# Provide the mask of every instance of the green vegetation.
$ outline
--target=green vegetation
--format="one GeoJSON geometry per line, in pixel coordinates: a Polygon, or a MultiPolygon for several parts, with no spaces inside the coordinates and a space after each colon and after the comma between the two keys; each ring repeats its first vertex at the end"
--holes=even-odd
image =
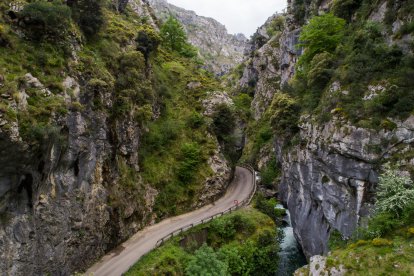
{"type": "Polygon", "coordinates": [[[146,61],[149,57],[150,53],[151,53],[157,50],[159,45],[161,42],[161,38],[157,32],[150,27],[146,26],[140,30],[139,31],[137,36],[135,40],[137,44],[137,50],[143,53],[146,59],[146,61]]]}
{"type": "Polygon", "coordinates": [[[226,275],[228,272],[228,266],[226,262],[220,260],[217,253],[215,252],[213,248],[206,246],[208,245],[204,245],[197,250],[196,250],[193,258],[189,262],[186,268],[185,273],[187,275],[201,276],[206,275],[226,275]]]}
{"type": "Polygon", "coordinates": [[[276,188],[276,184],[277,178],[281,175],[280,168],[277,166],[276,157],[273,157],[267,164],[265,168],[260,172],[261,180],[261,184],[265,186],[267,188],[272,189],[276,188]]]}
{"type": "Polygon", "coordinates": [[[58,1],[50,2],[40,1],[38,2],[30,3],[26,5],[19,15],[24,25],[26,35],[32,39],[37,41],[48,40],[52,42],[55,41],[65,40],[70,26],[71,11],[68,6],[58,1]]]}
{"type": "Polygon", "coordinates": [[[298,126],[297,128],[299,118],[298,117],[300,108],[295,99],[285,94],[279,93],[275,94],[270,108],[271,118],[271,125],[274,131],[277,135],[290,137],[294,135],[298,130],[298,126]]]}
{"type": "Polygon", "coordinates": [[[278,202],[275,198],[267,199],[260,193],[258,193],[255,198],[254,205],[256,209],[257,209],[271,218],[276,222],[280,222],[279,220],[281,219],[284,214],[285,216],[285,210],[283,209],[275,208],[278,202]]]}
{"type": "MultiPolygon", "coordinates": [[[[212,133],[210,123],[202,115],[202,100],[208,91],[215,91],[220,84],[211,75],[200,68],[200,64],[193,58],[197,54],[182,35],[183,28],[171,19],[160,34],[128,7],[120,15],[108,0],[43,1],[30,1],[21,12],[16,12],[17,18],[12,21],[7,14],[9,8],[8,1],[0,3],[0,76],[5,79],[0,88],[0,94],[6,94],[0,100],[0,110],[5,118],[11,122],[18,121],[20,135],[34,152],[59,139],[64,150],[67,138],[66,115],[78,112],[89,119],[93,111],[106,121],[114,147],[113,156],[105,161],[119,173],[118,183],[121,189],[112,193],[110,200],[116,211],[127,203],[119,199],[125,191],[132,200],[142,201],[142,193],[149,185],[159,190],[154,209],[159,218],[184,212],[193,207],[202,192],[204,181],[212,173],[206,162],[218,147],[216,139],[208,134],[212,133]],[[123,127],[140,132],[139,172],[137,164],[131,164],[127,156],[119,151],[117,134],[123,127]],[[69,76],[79,81],[80,91],[62,85],[69,76]],[[26,73],[32,74],[44,87],[33,87],[26,82],[26,73]],[[16,109],[12,102],[25,105],[22,90],[28,95],[26,108],[16,109]],[[187,87],[188,82],[200,82],[200,86],[193,89],[187,87]],[[169,35],[178,35],[176,40],[169,35]]],[[[83,135],[94,135],[93,129],[88,129],[83,135]]],[[[1,129],[11,129],[10,125],[5,125],[1,129]]]]}
{"type": "MultiPolygon", "coordinates": [[[[301,46],[304,51],[298,62],[297,73],[293,80],[282,89],[284,93],[296,99],[301,108],[299,113],[311,113],[321,122],[326,122],[334,116],[338,116],[348,120],[352,123],[362,127],[379,129],[386,124],[387,118],[391,117],[401,119],[407,118],[414,110],[414,99],[411,91],[414,86],[413,79],[414,58],[411,53],[405,52],[397,46],[387,43],[386,36],[393,36],[389,33],[389,26],[367,20],[369,13],[376,6],[370,2],[369,7],[367,1],[334,1],[334,14],[347,19],[351,13],[356,13],[358,20],[348,22],[330,13],[313,17],[308,24],[304,26],[300,36],[301,46]],[[341,85],[338,89],[332,90],[331,86],[335,82],[341,85]],[[380,87],[379,91],[372,91],[372,87],[380,87]]],[[[410,27],[404,23],[405,27],[400,29],[400,34],[410,32],[410,27]]]]}
{"type": "Polygon", "coordinates": [[[197,51],[192,45],[187,42],[187,36],[185,32],[183,27],[177,19],[172,16],[170,16],[166,22],[162,26],[160,30],[160,34],[163,40],[163,44],[169,49],[180,54],[185,57],[189,57],[189,58],[197,56],[197,51]]]}
{"type": "Polygon", "coordinates": [[[282,32],[285,26],[285,17],[283,16],[277,16],[277,17],[273,19],[266,30],[269,37],[272,37],[282,32]]]}
{"type": "Polygon", "coordinates": [[[239,160],[240,154],[237,149],[235,143],[235,139],[234,132],[236,125],[236,118],[234,112],[230,107],[225,104],[222,104],[217,106],[212,117],[213,122],[211,126],[212,130],[216,135],[220,144],[224,146],[224,153],[228,159],[234,164],[239,160]]]}
{"type": "Polygon", "coordinates": [[[250,208],[237,211],[232,214],[226,215],[207,224],[198,226],[177,237],[173,238],[160,247],[145,256],[128,271],[126,275],[163,275],[167,274],[174,275],[273,275],[277,269],[278,247],[276,229],[275,225],[270,218],[254,209],[250,208]]]}
{"type": "Polygon", "coordinates": [[[411,179],[408,177],[400,176],[397,172],[387,168],[380,178],[375,214],[369,221],[367,227],[358,229],[353,237],[347,241],[343,240],[337,233],[331,236],[330,245],[332,253],[328,258],[327,263],[329,267],[338,267],[342,264],[347,269],[349,275],[385,275],[391,273],[401,275],[412,275],[414,272],[414,250],[413,246],[414,240],[414,199],[413,194],[414,188],[411,179]]]}
{"type": "Polygon", "coordinates": [[[313,17],[308,24],[303,27],[299,38],[301,42],[298,46],[305,48],[303,55],[300,58],[298,64],[305,67],[309,64],[316,55],[325,52],[332,53],[336,49],[344,34],[345,21],[329,13],[322,15],[313,17]]]}
{"type": "Polygon", "coordinates": [[[217,146],[213,140],[206,135],[210,127],[201,115],[202,107],[200,99],[205,96],[207,91],[211,91],[217,86],[217,82],[202,71],[198,69],[196,64],[177,53],[171,55],[160,49],[153,63],[155,77],[155,91],[158,99],[162,100],[160,104],[161,115],[159,119],[148,124],[148,132],[144,133],[140,150],[142,176],[144,181],[156,187],[160,192],[156,199],[155,210],[160,219],[172,215],[183,213],[191,207],[202,191],[203,182],[211,173],[209,167],[204,165],[217,146]],[[187,87],[188,81],[197,81],[201,83],[200,87],[193,89],[187,87]]]}
{"type": "Polygon", "coordinates": [[[87,37],[91,37],[97,34],[100,30],[105,21],[103,14],[103,7],[105,3],[105,0],[72,0],[67,3],[71,6],[73,18],[83,32],[87,37]]]}

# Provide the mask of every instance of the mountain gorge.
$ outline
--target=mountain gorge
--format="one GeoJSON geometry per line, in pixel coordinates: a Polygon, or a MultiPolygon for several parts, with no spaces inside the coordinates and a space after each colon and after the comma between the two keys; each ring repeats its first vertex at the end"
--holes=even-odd
{"type": "Polygon", "coordinates": [[[201,58],[205,63],[206,69],[215,73],[216,75],[221,76],[229,72],[234,67],[243,61],[244,55],[247,50],[248,42],[247,38],[242,34],[232,35],[228,33],[224,25],[211,18],[199,16],[194,12],[177,7],[164,0],[149,0],[149,3],[153,9],[156,17],[162,22],[167,20],[170,15],[176,17],[183,25],[188,36],[189,42],[198,48],[201,58]]]}
{"type": "Polygon", "coordinates": [[[159,36],[151,26],[158,19],[145,17],[153,12],[145,2],[133,1],[127,6],[115,3],[80,1],[70,4],[39,2],[34,3],[3,1],[0,5],[1,11],[0,32],[1,42],[1,135],[0,212],[1,216],[0,245],[0,272],[18,276],[28,270],[37,275],[47,274],[66,275],[85,269],[101,256],[142,228],[162,218],[204,205],[218,198],[226,188],[231,174],[230,164],[224,157],[214,134],[205,123],[209,118],[203,116],[201,99],[207,100],[207,91],[214,91],[219,86],[216,80],[199,70],[197,64],[167,49],[155,55],[151,53],[159,43],[159,36]],[[135,42],[137,35],[142,36],[142,41],[135,42]]]}
{"type": "MultiPolygon", "coordinates": [[[[356,235],[369,225],[376,212],[377,191],[387,167],[393,167],[409,186],[414,170],[414,92],[413,17],[414,3],[410,0],[288,0],[287,12],[276,13],[248,40],[242,35],[229,35],[224,26],[213,19],[199,16],[161,0],[115,0],[19,1],[7,0],[0,4],[0,271],[6,275],[69,275],[83,271],[138,231],[161,220],[210,204],[222,196],[232,178],[236,163],[249,163],[261,172],[261,189],[277,196],[290,212],[294,234],[309,261],[314,255],[324,255],[333,250],[332,241],[344,242],[362,238],[356,235]],[[167,43],[162,28],[171,14],[182,24],[189,43],[198,48],[196,53],[179,51],[167,43]]],[[[395,232],[412,241],[411,230],[413,212],[393,216],[399,218],[395,232]]],[[[384,238],[385,233],[376,233],[365,239],[384,238]]],[[[248,239],[248,225],[244,225],[243,238],[248,239]]],[[[182,34],[180,47],[189,45],[182,34]]],[[[344,262],[337,256],[336,269],[344,262]]],[[[220,227],[213,223],[211,227],[220,233],[220,227]]],[[[264,218],[268,227],[275,226],[264,218]]]]}
{"type": "Polygon", "coordinates": [[[253,95],[251,110],[254,120],[247,129],[248,140],[243,159],[254,163],[262,170],[268,170],[269,165],[278,172],[275,178],[282,201],[286,203],[290,211],[295,234],[308,257],[328,253],[328,241],[331,233],[338,233],[345,239],[349,239],[372,212],[378,178],[384,164],[388,162],[397,166],[408,175],[412,173],[413,119],[412,85],[413,67],[413,44],[412,31],[407,31],[412,15],[412,3],[408,1],[350,1],[298,1],[288,1],[288,12],[276,16],[262,28],[275,35],[270,36],[259,30],[253,37],[253,50],[248,61],[235,74],[237,90],[253,95]],[[332,36],[343,32],[340,42],[332,48],[316,44],[330,31],[332,36]],[[321,22],[312,34],[309,26],[330,11],[341,18],[336,22],[321,22]],[[343,26],[335,30],[328,28],[338,23],[343,26]],[[311,40],[315,40],[315,49],[309,50],[311,40]],[[304,32],[309,32],[308,41],[304,43],[304,32]]]}

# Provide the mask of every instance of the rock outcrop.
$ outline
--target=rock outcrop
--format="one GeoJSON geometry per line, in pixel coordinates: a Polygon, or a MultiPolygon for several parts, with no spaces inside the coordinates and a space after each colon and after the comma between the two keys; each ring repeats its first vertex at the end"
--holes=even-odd
{"type": "Polygon", "coordinates": [[[248,40],[243,34],[232,35],[228,33],[224,25],[211,18],[199,16],[194,12],[183,9],[170,4],[165,0],[149,0],[150,4],[160,21],[164,21],[171,15],[175,16],[183,25],[187,33],[188,37],[190,43],[197,47],[202,58],[205,62],[209,70],[220,76],[226,73],[235,66],[242,63],[248,40]]]}
{"type": "MultiPolygon", "coordinates": [[[[337,230],[345,238],[350,237],[363,218],[369,215],[372,205],[381,164],[387,160],[397,160],[401,165],[414,164],[414,160],[409,157],[413,147],[413,116],[402,122],[389,117],[390,124],[398,126],[392,130],[374,130],[353,126],[350,122],[338,115],[332,110],[331,121],[321,124],[311,115],[301,118],[300,131],[293,142],[282,137],[275,137],[272,147],[262,147],[256,165],[261,168],[275,154],[282,171],[282,176],[279,191],[280,199],[286,203],[290,212],[295,235],[302,246],[307,257],[328,253],[327,243],[332,232],[337,230]]],[[[266,31],[277,16],[272,17],[253,37],[250,55],[238,84],[241,90],[253,91],[254,97],[251,108],[255,120],[259,122],[269,107],[275,94],[280,93],[282,87],[290,81],[295,74],[295,68],[302,51],[298,45],[301,28],[311,16],[324,13],[332,7],[332,1],[321,1],[316,5],[293,0],[288,2],[288,13],[279,16],[284,17],[284,26],[270,37],[266,31]],[[302,17],[298,17],[299,12],[303,12],[302,17]]],[[[373,84],[366,87],[366,92],[360,97],[365,101],[371,101],[386,89],[380,85],[373,84]]],[[[383,34],[389,45],[396,45],[403,51],[407,51],[405,42],[406,38],[396,37],[393,29],[391,33],[383,34]]],[[[378,4],[378,9],[373,9],[370,19],[379,22],[384,21],[384,2],[378,4]]],[[[341,91],[341,84],[335,80],[327,90],[331,93],[342,93],[347,96],[350,91],[341,91]]],[[[392,26],[400,25],[398,19],[392,26]]]]}
{"type": "Polygon", "coordinates": [[[337,268],[335,267],[331,268],[327,268],[326,261],[327,263],[327,258],[323,256],[318,255],[314,255],[316,256],[311,257],[308,265],[307,265],[300,269],[296,271],[295,270],[294,276],[320,276],[324,275],[337,276],[341,276],[346,275],[347,271],[342,265],[337,268]]]}
{"type": "MultiPolygon", "coordinates": [[[[122,112],[122,116],[114,116],[113,111],[117,102],[117,93],[114,87],[114,76],[107,71],[99,76],[106,80],[91,78],[92,73],[81,66],[79,59],[70,59],[65,71],[59,72],[62,82],[58,83],[59,91],[52,91],[33,74],[25,73],[19,77],[17,91],[2,89],[0,117],[0,275],[71,275],[86,269],[102,256],[142,228],[155,222],[157,218],[154,209],[156,198],[161,190],[143,180],[140,165],[143,133],[148,131],[133,113],[142,106],[135,106],[122,112]],[[35,126],[25,125],[22,117],[26,111],[35,108],[40,109],[48,124],[35,126]],[[34,101],[52,103],[59,108],[59,113],[49,106],[53,111],[36,106],[34,101]]],[[[231,169],[216,143],[214,151],[202,165],[211,167],[211,174],[200,180],[202,193],[193,195],[191,203],[193,207],[208,204],[219,197],[225,191],[231,176],[231,169]]],[[[131,54],[139,64],[134,69],[134,76],[144,76],[149,85],[145,89],[155,93],[151,81],[155,76],[139,53],[134,50],[131,54]]],[[[150,9],[144,1],[128,1],[134,11],[143,17],[150,15],[150,9]]],[[[13,78],[6,72],[0,76],[0,88],[7,87],[13,78]]],[[[156,113],[160,108],[160,102],[153,100],[148,107],[156,113]]],[[[92,61],[94,70],[106,70],[92,61]]],[[[120,1],[119,11],[127,1],[120,1]]],[[[156,120],[158,116],[154,115],[147,120],[156,120]]],[[[130,105],[137,104],[128,99],[130,105]]]]}
{"type": "MultiPolygon", "coordinates": [[[[378,132],[356,127],[340,120],[334,120],[322,126],[305,121],[301,124],[300,139],[301,146],[294,146],[287,154],[283,154],[280,141],[276,142],[276,153],[282,165],[283,173],[280,188],[281,199],[286,202],[291,213],[294,230],[307,256],[328,253],[327,242],[332,231],[337,230],[346,238],[350,237],[358,225],[360,218],[369,215],[375,191],[375,186],[378,181],[378,173],[380,161],[385,158],[390,158],[398,152],[409,152],[413,146],[414,138],[414,116],[403,122],[395,122],[398,126],[395,130],[378,132]]],[[[414,163],[414,159],[407,159],[400,162],[414,163]]]]}

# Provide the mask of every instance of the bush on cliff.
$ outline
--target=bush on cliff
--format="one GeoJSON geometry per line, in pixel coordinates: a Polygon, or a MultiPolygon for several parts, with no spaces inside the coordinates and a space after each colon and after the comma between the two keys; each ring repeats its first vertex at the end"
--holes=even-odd
{"type": "Polygon", "coordinates": [[[187,42],[187,36],[183,27],[177,19],[172,16],[170,16],[166,22],[162,26],[160,30],[160,34],[162,38],[164,46],[172,51],[176,52],[182,55],[182,56],[191,58],[196,56],[197,52],[195,48],[187,42]]]}
{"type": "Polygon", "coordinates": [[[45,2],[42,1],[38,2],[30,3],[24,6],[24,9],[20,12],[19,17],[24,26],[26,36],[37,41],[47,40],[52,41],[59,41],[65,39],[69,29],[71,20],[71,10],[65,5],[57,1],[53,2],[45,2]]]}
{"type": "Polygon", "coordinates": [[[330,53],[334,52],[339,43],[342,39],[344,35],[345,24],[345,20],[328,13],[320,16],[313,17],[308,24],[304,26],[300,35],[300,39],[301,43],[297,46],[304,47],[304,54],[300,57],[298,62],[299,68],[303,67],[305,70],[312,60],[314,56],[320,53],[326,52],[330,53]]]}
{"type": "Polygon", "coordinates": [[[378,213],[393,213],[396,217],[401,217],[406,209],[411,206],[414,206],[414,188],[413,181],[409,177],[400,175],[395,171],[388,169],[380,177],[378,187],[376,208],[378,213]]]}
{"type": "Polygon", "coordinates": [[[103,11],[103,7],[105,2],[104,0],[73,0],[68,3],[71,7],[74,20],[76,21],[80,28],[87,37],[91,37],[98,33],[104,23],[103,11]]]}
{"type": "Polygon", "coordinates": [[[286,94],[279,93],[274,96],[270,109],[272,115],[271,118],[271,124],[273,129],[276,134],[282,137],[290,137],[297,133],[298,129],[298,124],[300,112],[300,107],[295,99],[286,94]]]}

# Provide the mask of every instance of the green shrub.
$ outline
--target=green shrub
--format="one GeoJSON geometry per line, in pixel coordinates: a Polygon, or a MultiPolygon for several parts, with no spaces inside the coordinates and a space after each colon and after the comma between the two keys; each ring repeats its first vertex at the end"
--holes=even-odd
{"type": "Polygon", "coordinates": [[[306,68],[316,54],[326,52],[330,53],[334,52],[344,35],[345,20],[328,13],[320,16],[313,17],[307,25],[303,27],[300,37],[300,46],[305,48],[304,53],[299,59],[298,65],[306,68]]]}
{"type": "Polygon", "coordinates": [[[211,229],[213,238],[211,239],[218,241],[218,242],[223,241],[227,241],[231,239],[233,239],[236,234],[236,231],[234,223],[233,225],[233,220],[227,217],[225,218],[221,218],[213,221],[211,225],[211,229]]]}
{"type": "Polygon", "coordinates": [[[181,148],[181,156],[177,172],[178,177],[183,183],[188,183],[192,181],[198,169],[198,167],[202,160],[202,155],[201,148],[198,144],[194,143],[184,143],[181,148]]]}
{"type": "Polygon", "coordinates": [[[333,62],[334,56],[328,52],[324,52],[315,55],[311,61],[309,66],[309,70],[306,77],[308,86],[321,91],[324,89],[330,80],[334,72],[333,67],[333,62]]]}
{"type": "Polygon", "coordinates": [[[0,24],[0,47],[7,47],[12,45],[9,33],[8,34],[8,30],[4,25],[0,24]]]}
{"type": "Polygon", "coordinates": [[[170,16],[166,22],[161,26],[160,31],[160,37],[161,35],[163,45],[169,49],[182,55],[186,57],[193,57],[197,55],[197,53],[194,47],[190,45],[187,41],[187,36],[183,27],[177,19],[172,16],[170,16]]]}
{"type": "Polygon", "coordinates": [[[412,228],[409,228],[407,232],[409,236],[410,237],[414,237],[414,227],[410,227],[412,228]]]}
{"type": "Polygon", "coordinates": [[[337,16],[347,20],[347,21],[351,21],[352,17],[354,13],[361,5],[363,1],[361,0],[335,0],[332,6],[332,10],[333,14],[337,16]]]}
{"type": "Polygon", "coordinates": [[[276,134],[282,137],[290,137],[299,131],[298,124],[300,113],[300,106],[298,105],[296,100],[288,95],[280,93],[274,94],[274,97],[270,109],[271,115],[271,123],[272,127],[276,134]]]}
{"type": "Polygon", "coordinates": [[[71,6],[73,17],[83,32],[87,37],[91,37],[97,34],[101,28],[104,23],[103,11],[102,11],[105,0],[75,0],[73,1],[69,1],[69,5],[71,6]]]}
{"type": "Polygon", "coordinates": [[[283,215],[285,215],[285,210],[276,208],[277,202],[276,198],[267,199],[263,196],[264,195],[260,193],[256,196],[255,203],[255,208],[267,215],[275,221],[276,221],[280,220],[283,215]]]}
{"type": "Polygon", "coordinates": [[[280,174],[280,170],[277,166],[276,159],[274,156],[268,163],[266,167],[261,171],[261,183],[266,186],[264,187],[271,188],[275,188],[275,183],[274,183],[276,179],[280,174]]]}
{"type": "Polygon", "coordinates": [[[409,207],[414,205],[414,188],[413,181],[408,177],[399,175],[398,172],[394,171],[389,168],[388,167],[384,174],[380,175],[378,186],[376,208],[377,212],[382,213],[392,213],[398,217],[401,217],[405,209],[409,207]]]}
{"type": "Polygon", "coordinates": [[[199,249],[197,250],[185,269],[186,275],[193,276],[218,275],[228,275],[228,266],[226,263],[219,259],[217,255],[212,248],[207,246],[208,245],[204,245],[199,249]]]}
{"type": "Polygon", "coordinates": [[[187,119],[187,126],[193,129],[197,129],[201,127],[205,122],[203,115],[197,112],[192,112],[188,118],[187,119]]]}
{"type": "Polygon", "coordinates": [[[159,35],[152,27],[148,26],[143,26],[138,32],[137,36],[135,40],[137,44],[137,50],[143,53],[144,56],[147,60],[151,52],[156,51],[158,47],[161,42],[161,38],[159,35]]]}
{"type": "Polygon", "coordinates": [[[233,113],[229,107],[225,104],[222,104],[217,106],[214,113],[212,117],[213,119],[213,123],[212,127],[214,132],[219,139],[223,140],[227,139],[225,138],[232,133],[235,127],[235,118],[233,113]]]}
{"type": "Polygon", "coordinates": [[[59,2],[60,1],[48,2],[40,1],[25,5],[23,10],[19,13],[19,17],[24,26],[26,35],[33,40],[42,41],[40,40],[59,41],[64,40],[67,36],[71,20],[71,11],[66,5],[59,2]]]}
{"type": "Polygon", "coordinates": [[[281,33],[283,31],[285,23],[285,17],[280,15],[273,19],[267,28],[267,34],[271,37],[275,36],[277,33],[281,33]]]}
{"type": "Polygon", "coordinates": [[[223,246],[225,247],[221,247],[218,253],[219,258],[224,261],[228,264],[228,272],[232,275],[243,275],[243,272],[245,272],[248,265],[246,261],[241,255],[239,248],[234,246],[223,246]]]}
{"type": "Polygon", "coordinates": [[[173,120],[162,120],[151,126],[151,131],[145,134],[142,139],[144,144],[143,148],[148,152],[161,152],[166,149],[166,147],[178,137],[180,130],[180,125],[177,121],[173,120]]]}
{"type": "Polygon", "coordinates": [[[388,246],[392,245],[392,242],[386,239],[380,238],[376,238],[372,240],[371,244],[378,247],[383,246],[388,246]]]}

